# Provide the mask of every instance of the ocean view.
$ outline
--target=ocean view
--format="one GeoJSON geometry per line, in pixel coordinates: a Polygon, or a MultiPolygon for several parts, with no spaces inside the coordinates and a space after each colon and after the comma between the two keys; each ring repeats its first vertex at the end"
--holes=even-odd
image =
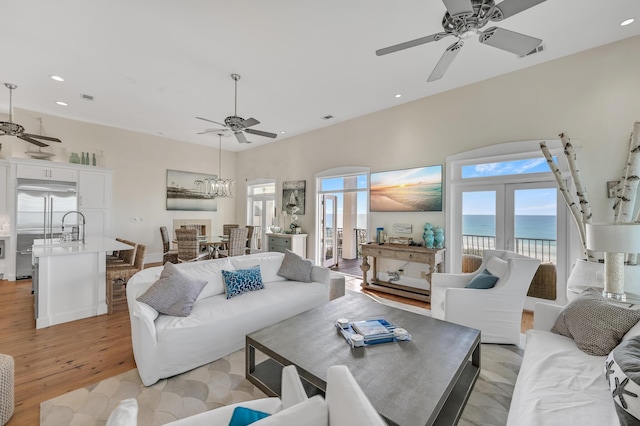
{"type": "MultiPolygon", "coordinates": [[[[556,263],[556,216],[544,215],[516,215],[515,220],[515,239],[520,239],[515,250],[523,254],[538,258],[542,261],[556,263]]],[[[463,215],[462,235],[467,235],[495,237],[495,215],[463,215]]],[[[464,240],[464,248],[470,252],[480,247],[492,248],[495,243],[494,238],[486,239],[469,238],[464,240]]]]}
{"type": "MultiPolygon", "coordinates": [[[[515,218],[515,238],[523,238],[556,240],[556,216],[528,215],[517,215],[515,218]]],[[[495,215],[463,215],[462,234],[467,235],[495,236],[495,215]]]]}

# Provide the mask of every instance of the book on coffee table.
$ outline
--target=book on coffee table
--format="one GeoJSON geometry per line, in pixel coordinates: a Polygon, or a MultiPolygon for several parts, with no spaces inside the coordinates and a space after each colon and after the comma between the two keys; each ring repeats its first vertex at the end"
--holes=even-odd
{"type": "Polygon", "coordinates": [[[383,319],[371,319],[367,320],[357,321],[350,323],[353,330],[364,337],[366,341],[393,337],[393,326],[387,321],[383,319]]]}

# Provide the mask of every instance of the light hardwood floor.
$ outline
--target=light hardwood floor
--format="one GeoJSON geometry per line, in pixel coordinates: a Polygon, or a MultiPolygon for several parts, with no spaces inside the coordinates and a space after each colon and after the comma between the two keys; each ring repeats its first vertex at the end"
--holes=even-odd
{"type": "Polygon", "coordinates": [[[2,280],[0,284],[0,352],[13,356],[15,363],[15,386],[14,390],[15,412],[7,426],[39,425],[40,403],[63,393],[80,388],[135,368],[133,356],[128,312],[124,304],[111,315],[104,315],[76,321],[38,330],[35,327],[31,281],[25,280],[13,282],[2,280]]]}
{"type": "MultiPolygon", "coordinates": [[[[131,343],[131,336],[128,312],[125,304],[115,305],[113,314],[89,318],[38,330],[35,327],[31,281],[27,280],[12,282],[0,279],[0,352],[13,356],[15,361],[15,412],[7,426],[39,425],[40,403],[49,399],[135,368],[131,343]]],[[[379,296],[414,305],[429,308],[429,304],[415,300],[379,293],[379,296]]],[[[360,280],[347,278],[347,289],[360,292],[360,280]]],[[[523,331],[532,327],[532,313],[524,313],[523,318],[523,331]]]]}

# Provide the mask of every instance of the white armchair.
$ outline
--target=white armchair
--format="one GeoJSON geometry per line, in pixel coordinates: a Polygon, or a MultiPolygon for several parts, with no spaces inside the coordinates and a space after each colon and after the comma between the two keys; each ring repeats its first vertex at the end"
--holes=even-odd
{"type": "Polygon", "coordinates": [[[282,372],[282,398],[266,398],[243,402],[219,408],[170,423],[166,426],[203,426],[228,425],[235,408],[239,406],[272,414],[252,424],[257,426],[272,425],[301,425],[364,426],[388,425],[385,421],[380,417],[355,380],[346,366],[342,365],[330,367],[327,373],[327,381],[326,400],[319,396],[308,398],[305,392],[295,366],[285,366],[282,372]]]}
{"type": "Polygon", "coordinates": [[[537,259],[502,250],[484,250],[481,267],[476,272],[459,274],[436,273],[432,274],[431,291],[431,309],[433,318],[447,321],[481,330],[481,342],[486,343],[502,343],[519,344],[522,314],[527,292],[540,263],[537,259]],[[474,277],[486,269],[499,278],[494,287],[489,289],[465,288],[474,277]]]}

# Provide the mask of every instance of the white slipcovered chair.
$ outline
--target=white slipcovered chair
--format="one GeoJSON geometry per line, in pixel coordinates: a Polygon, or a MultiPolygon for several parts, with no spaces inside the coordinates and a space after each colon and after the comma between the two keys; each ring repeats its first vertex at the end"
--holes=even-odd
{"type": "Polygon", "coordinates": [[[327,373],[327,387],[325,400],[320,396],[308,398],[305,392],[295,366],[291,365],[283,368],[282,375],[282,398],[266,398],[243,402],[219,408],[170,423],[166,426],[205,426],[228,425],[235,408],[239,406],[271,414],[271,415],[252,424],[257,426],[276,425],[302,425],[309,426],[322,425],[343,426],[365,426],[388,425],[385,421],[380,417],[345,365],[331,366],[327,373]]]}
{"type": "Polygon", "coordinates": [[[482,265],[475,272],[458,274],[433,273],[431,285],[431,305],[432,317],[481,330],[481,342],[486,343],[495,343],[516,344],[520,342],[521,319],[527,292],[540,263],[537,259],[504,250],[484,250],[482,265]],[[494,287],[489,289],[465,288],[476,275],[481,273],[486,269],[499,278],[494,287]]]}

